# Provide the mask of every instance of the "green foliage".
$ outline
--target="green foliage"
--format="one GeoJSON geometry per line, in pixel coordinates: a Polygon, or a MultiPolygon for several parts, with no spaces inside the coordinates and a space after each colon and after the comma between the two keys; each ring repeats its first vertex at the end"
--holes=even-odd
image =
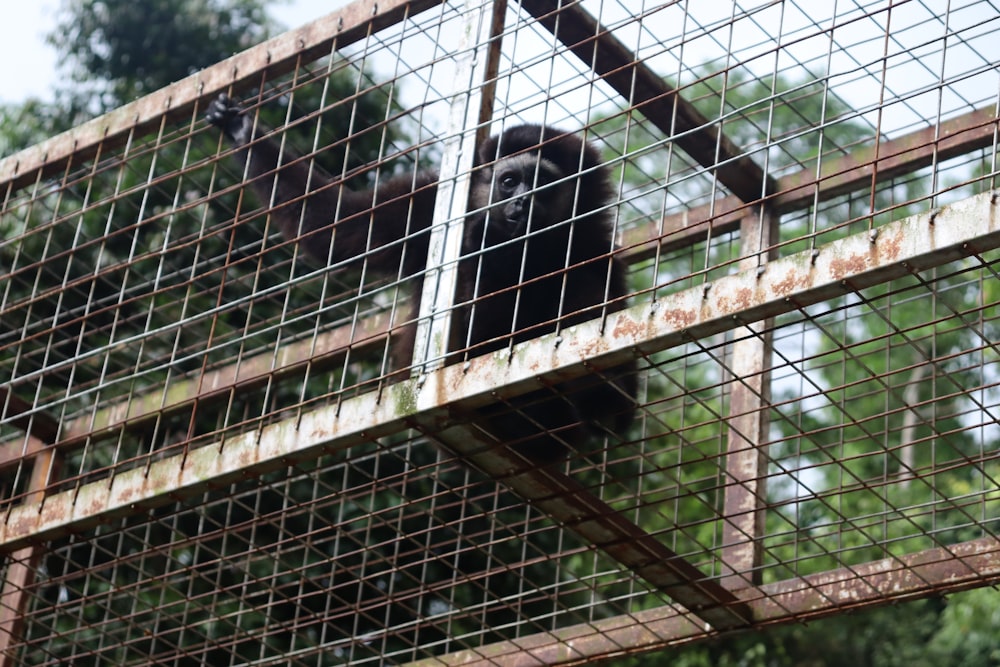
{"type": "MultiPolygon", "coordinates": [[[[793,468],[816,466],[808,485],[816,494],[796,502],[794,509],[780,503],[768,511],[767,578],[772,580],[816,572],[983,535],[960,511],[949,511],[949,497],[961,498],[990,482],[969,461],[981,456],[980,443],[965,423],[978,409],[961,388],[984,385],[972,353],[981,346],[980,332],[943,317],[949,313],[975,314],[998,283],[959,272],[937,278],[935,294],[930,296],[917,278],[905,278],[864,291],[862,303],[839,298],[811,310],[822,334],[809,339],[808,377],[825,390],[825,404],[772,420],[772,429],[783,437],[768,453],[778,461],[788,453],[793,468]],[[887,483],[901,475],[904,460],[909,469],[924,470],[925,482],[887,483]],[[906,405],[932,406],[919,409],[912,429],[899,428],[906,405]],[[849,416],[879,415],[854,421],[849,416]],[[941,468],[932,478],[925,471],[941,468]]],[[[933,599],[831,616],[812,622],[723,637],[662,653],[615,660],[613,665],[752,666],[916,666],[997,664],[996,591],[984,589],[951,596],[947,603],[933,599]]],[[[853,120],[853,111],[819,82],[757,79],[737,70],[718,75],[702,71],[682,93],[709,118],[723,118],[722,129],[741,151],[748,152],[774,176],[797,171],[816,172],[818,159],[825,161],[861,149],[874,138],[870,129],[853,120]]],[[[901,217],[915,210],[897,206],[899,201],[917,201],[929,184],[915,177],[900,184],[881,185],[875,194],[842,195],[800,217],[786,216],[781,222],[782,255],[797,252],[901,217]]],[[[690,498],[697,490],[698,451],[712,441],[684,423],[697,423],[699,410],[718,415],[726,412],[723,398],[698,391],[713,379],[682,358],[681,369],[663,368],[662,377],[684,377],[684,402],[660,413],[673,432],[649,449],[669,455],[679,438],[687,461],[675,480],[658,481],[665,494],[678,487],[690,498]]],[[[626,117],[614,116],[598,126],[602,137],[629,139],[616,152],[629,158],[622,168],[627,191],[654,191],[659,185],[666,139],[644,121],[625,128],[626,117]]],[[[683,206],[695,206],[713,196],[712,181],[670,166],[668,192],[683,206]]],[[[678,544],[712,544],[713,522],[689,523],[698,517],[677,504],[678,544]]],[[[644,266],[639,285],[682,278],[687,267],[667,256],[659,266],[644,266]]],[[[710,254],[706,266],[727,266],[734,244],[718,243],[692,252],[710,254]]],[[[798,410],[794,393],[780,393],[774,397],[783,412],[798,410]]],[[[779,476],[769,482],[773,501],[786,500],[779,476]]],[[[649,393],[662,402],[672,391],[666,386],[652,386],[649,393]]],[[[653,518],[642,525],[665,529],[653,518]]]]}
{"type": "Polygon", "coordinates": [[[98,0],[64,0],[58,27],[49,40],[66,58],[72,80],[85,88],[96,85],[101,111],[113,108],[217,62],[268,37],[264,0],[98,0]]]}
{"type": "Polygon", "coordinates": [[[32,99],[20,104],[12,104],[0,105],[0,156],[6,156],[44,139],[52,134],[52,123],[49,117],[49,107],[40,101],[32,99]]]}
{"type": "Polygon", "coordinates": [[[950,597],[940,619],[937,630],[927,645],[930,663],[938,667],[992,667],[1000,663],[1000,591],[994,588],[982,588],[964,592],[950,597]]]}

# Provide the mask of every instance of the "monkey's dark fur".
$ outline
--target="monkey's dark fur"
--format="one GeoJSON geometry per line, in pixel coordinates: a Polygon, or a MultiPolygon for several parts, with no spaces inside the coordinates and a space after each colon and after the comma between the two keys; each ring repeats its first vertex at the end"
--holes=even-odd
{"type": "MultiPolygon", "coordinates": [[[[448,349],[457,356],[482,354],[521,341],[599,316],[603,309],[621,310],[627,293],[624,264],[612,252],[611,184],[597,150],[574,135],[540,125],[520,125],[489,139],[478,149],[457,277],[456,307],[448,349]]],[[[323,263],[364,263],[366,272],[394,278],[417,276],[425,268],[431,219],[437,190],[437,174],[426,169],[396,176],[366,191],[353,191],[292,156],[282,156],[280,146],[268,139],[253,139],[254,125],[239,103],[222,94],[210,104],[206,117],[237,146],[249,148],[235,153],[247,168],[247,177],[261,202],[273,202],[272,215],[286,238],[295,239],[310,256],[323,263]]],[[[537,461],[550,461],[606,429],[623,435],[634,414],[635,378],[630,365],[616,370],[612,382],[593,377],[560,383],[551,390],[540,390],[513,400],[514,412],[502,405],[476,414],[472,420],[491,436],[537,461]]],[[[412,352],[412,331],[393,354],[406,365],[412,352]]]]}

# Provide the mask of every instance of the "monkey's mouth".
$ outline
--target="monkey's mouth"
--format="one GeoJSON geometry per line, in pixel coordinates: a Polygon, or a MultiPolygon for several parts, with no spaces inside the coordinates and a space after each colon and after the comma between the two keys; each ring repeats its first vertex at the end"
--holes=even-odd
{"type": "Polygon", "coordinates": [[[528,215],[519,215],[517,216],[507,216],[504,220],[505,231],[512,236],[524,234],[527,230],[528,226],[528,215]]]}
{"type": "Polygon", "coordinates": [[[505,232],[511,236],[524,234],[529,227],[529,222],[531,218],[532,207],[529,199],[522,197],[516,197],[503,202],[501,219],[505,232]]]}

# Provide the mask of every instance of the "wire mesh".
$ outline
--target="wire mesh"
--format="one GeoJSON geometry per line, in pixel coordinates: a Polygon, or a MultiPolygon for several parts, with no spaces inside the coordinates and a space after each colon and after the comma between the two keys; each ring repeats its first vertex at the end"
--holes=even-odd
{"type": "MultiPolygon", "coordinates": [[[[0,578],[0,645],[3,664],[570,664],[997,580],[998,546],[997,231],[994,223],[998,90],[993,41],[1000,17],[991,2],[715,3],[523,2],[504,7],[490,39],[464,43],[470,21],[488,21],[494,3],[357,3],[86,125],[0,162],[4,194],[0,228],[0,578]],[[448,160],[455,136],[537,122],[577,132],[598,147],[611,177],[615,256],[628,265],[628,304],[607,303],[586,323],[561,315],[541,331],[430,370],[406,357],[409,330],[431,317],[415,303],[414,288],[430,271],[379,273],[373,248],[352,259],[315,262],[276,228],[281,203],[244,188],[248,174],[203,113],[220,91],[241,98],[254,122],[289,155],[358,189],[448,160]],[[538,423],[540,412],[625,377],[636,382],[636,416],[626,431],[607,428],[549,465],[532,465],[491,438],[480,417],[538,423]],[[485,109],[480,126],[449,127],[449,111],[460,96],[485,109]],[[456,76],[465,61],[492,61],[485,85],[456,76]]],[[[398,243],[420,248],[417,231],[398,243]]]]}

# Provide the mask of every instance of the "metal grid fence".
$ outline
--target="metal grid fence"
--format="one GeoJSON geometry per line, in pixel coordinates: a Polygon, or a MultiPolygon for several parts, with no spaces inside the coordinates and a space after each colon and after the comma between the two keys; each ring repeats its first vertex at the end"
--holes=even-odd
{"type": "Polygon", "coordinates": [[[0,660],[4,665],[169,664],[567,664],[654,649],[730,631],[993,582],[1000,576],[997,321],[1000,226],[996,203],[999,11],[988,1],[811,3],[415,2],[358,2],[0,163],[3,203],[0,219],[0,660]],[[482,356],[441,365],[425,353],[400,370],[391,365],[392,349],[405,328],[440,316],[406,296],[410,280],[380,280],[315,266],[276,232],[268,204],[242,188],[244,174],[203,114],[220,91],[238,96],[286,148],[361,186],[411,165],[459,164],[473,139],[523,121],[578,131],[599,148],[613,174],[616,252],[630,266],[628,307],[482,356]],[[624,368],[638,380],[638,416],[627,432],[611,433],[549,466],[526,465],[462,417],[485,407],[517,414],[528,392],[558,393],[568,378],[614,379],[624,368]]]}

